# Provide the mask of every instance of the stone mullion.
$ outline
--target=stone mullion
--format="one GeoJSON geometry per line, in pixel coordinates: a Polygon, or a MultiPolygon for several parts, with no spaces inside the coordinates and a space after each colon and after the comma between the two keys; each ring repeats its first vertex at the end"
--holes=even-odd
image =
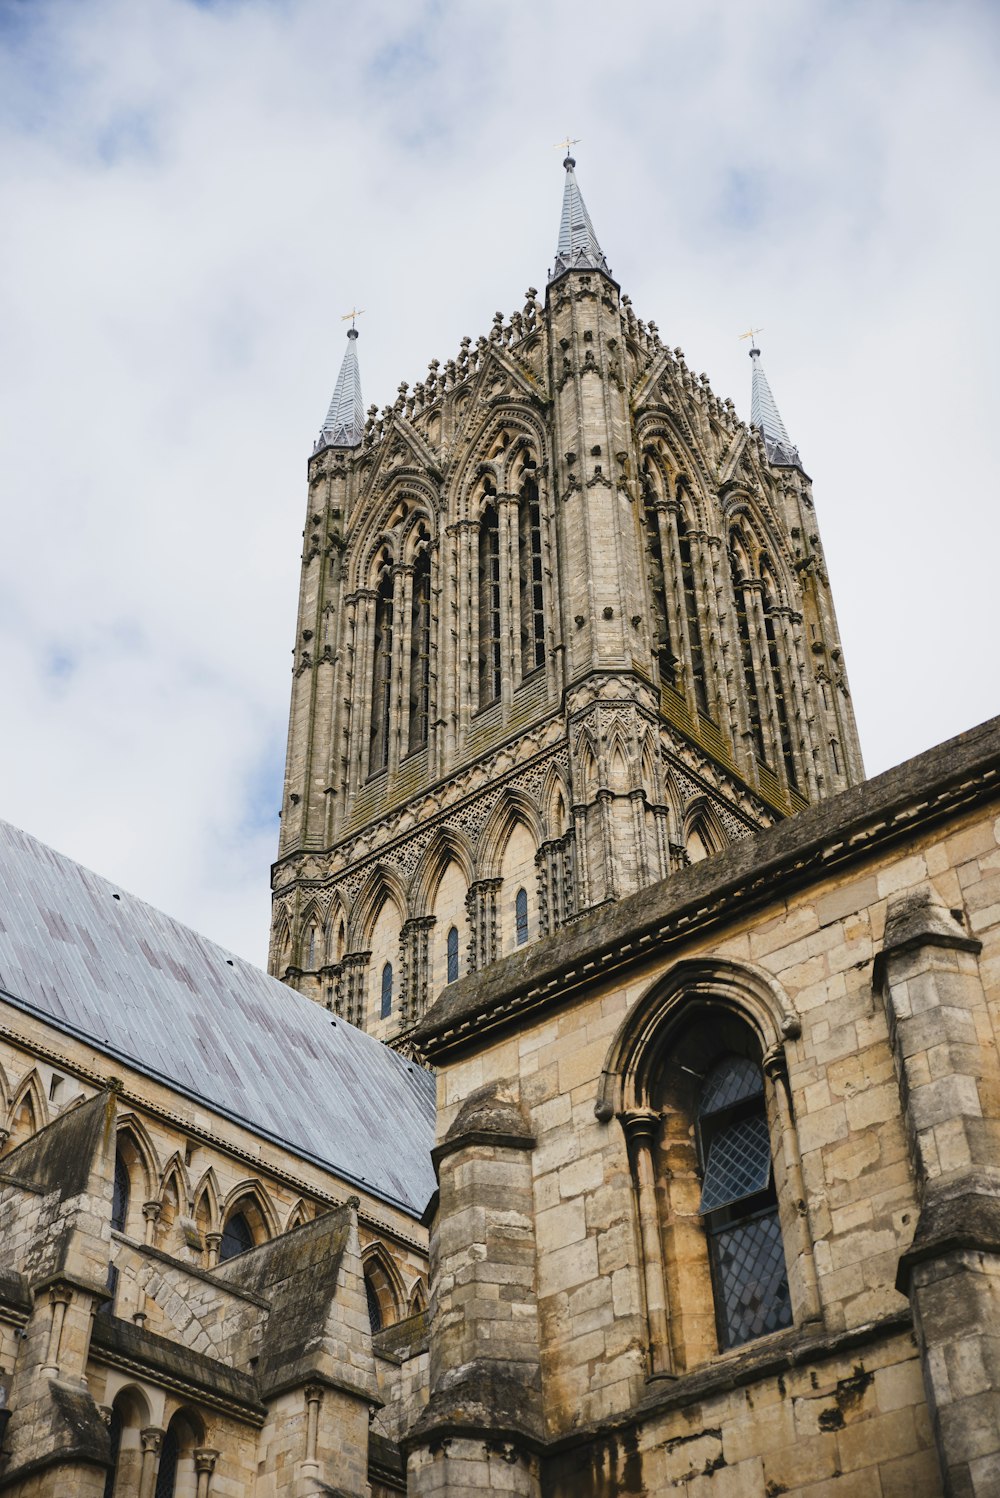
{"type": "Polygon", "coordinates": [[[441,698],[445,677],[441,671],[446,664],[442,636],[444,614],[445,590],[442,574],[442,547],[435,541],[430,547],[430,573],[428,607],[428,640],[427,745],[429,773],[432,779],[439,775],[442,761],[442,730],[444,723],[441,698]]]}
{"type": "MultiPolygon", "coordinates": [[[[676,687],[686,699],[693,721],[697,724],[698,710],[694,683],[692,646],[689,631],[683,570],[680,554],[680,540],[677,530],[677,517],[680,510],[679,501],[669,501],[667,507],[671,530],[671,569],[674,575],[673,586],[667,595],[676,597],[679,627],[677,655],[679,659],[676,687]]],[[[691,545],[692,572],[696,574],[694,550],[691,545]]],[[[688,540],[691,544],[695,533],[688,530],[688,540]]],[[[695,586],[696,603],[699,595],[695,586]]]]}
{"type": "Polygon", "coordinates": [[[664,1261],[657,1200],[654,1149],[661,1122],[661,1114],[653,1109],[635,1108],[622,1113],[621,1119],[627,1138],[634,1182],[642,1257],[642,1277],[647,1323],[649,1372],[651,1376],[673,1376],[670,1341],[670,1319],[664,1261]]]}
{"type": "Polygon", "coordinates": [[[449,728],[447,732],[451,754],[457,753],[457,745],[468,729],[472,713],[472,704],[478,700],[478,683],[473,668],[476,657],[474,633],[478,610],[478,565],[473,566],[472,547],[474,542],[478,547],[478,522],[464,519],[449,530],[453,548],[453,594],[447,626],[454,654],[454,665],[450,689],[454,695],[449,704],[449,728]]]}
{"type": "Polygon", "coordinates": [[[577,887],[578,909],[586,909],[591,903],[592,872],[588,836],[587,809],[585,804],[580,803],[572,805],[571,814],[573,819],[575,843],[577,854],[578,883],[577,887]]]}
{"type": "Polygon", "coordinates": [[[617,898],[616,861],[614,857],[614,837],[611,822],[614,794],[608,787],[597,790],[596,799],[600,830],[604,870],[603,891],[603,898],[617,898]]]}
{"type": "Polygon", "coordinates": [[[646,814],[647,802],[646,794],[640,787],[629,793],[633,818],[634,835],[638,856],[638,876],[640,887],[653,881],[654,875],[650,865],[648,830],[646,814]]]}
{"type": "MultiPolygon", "coordinates": [[[[327,750],[324,785],[328,788],[345,784],[348,767],[345,752],[345,742],[350,730],[350,706],[353,695],[351,677],[354,661],[354,644],[357,626],[357,597],[353,596],[344,603],[343,619],[337,624],[332,652],[333,656],[331,692],[331,732],[327,750]]],[[[326,793],[324,825],[327,846],[333,841],[343,816],[344,797],[326,793]]]]}
{"type": "Polygon", "coordinates": [[[750,721],[749,704],[745,674],[742,643],[737,622],[737,613],[740,601],[733,578],[727,551],[723,580],[723,595],[725,602],[721,622],[723,642],[722,659],[729,661],[724,674],[724,688],[727,694],[728,723],[737,764],[751,783],[756,783],[756,753],[750,721]]]}
{"type": "Polygon", "coordinates": [[[496,501],[497,507],[500,574],[501,701],[505,710],[511,703],[515,686],[520,681],[520,591],[518,522],[519,518],[518,496],[498,493],[496,501]]]}
{"type": "Polygon", "coordinates": [[[352,689],[350,693],[348,747],[349,769],[349,797],[356,796],[368,776],[370,732],[372,715],[372,690],[374,634],[374,618],[376,597],[375,590],[363,589],[356,595],[358,620],[353,666],[352,689]]]}
{"type": "Polygon", "coordinates": [[[408,683],[412,629],[412,607],[413,567],[407,563],[393,567],[392,615],[393,621],[393,639],[392,646],[387,760],[390,775],[397,772],[407,739],[409,716],[409,700],[408,683]]]}
{"type": "Polygon", "coordinates": [[[554,518],[550,515],[550,494],[546,473],[540,468],[536,473],[540,522],[542,538],[542,579],[546,677],[550,693],[563,691],[565,683],[565,652],[560,624],[562,617],[562,606],[558,585],[558,572],[554,561],[556,546],[554,518]]]}

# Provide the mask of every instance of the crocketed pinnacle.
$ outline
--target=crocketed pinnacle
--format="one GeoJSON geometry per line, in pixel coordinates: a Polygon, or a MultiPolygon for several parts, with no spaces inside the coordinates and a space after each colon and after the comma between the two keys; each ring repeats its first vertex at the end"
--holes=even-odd
{"type": "Polygon", "coordinates": [[[319,436],[314,446],[315,453],[327,447],[356,447],[363,441],[365,416],[362,400],[359,367],[356,349],[358,330],[352,326],[347,333],[348,344],[328,412],[319,436]]]}
{"type": "Polygon", "coordinates": [[[753,368],[752,381],[751,422],[763,435],[768,459],[771,463],[781,466],[802,467],[797,448],[790,440],[772,394],[767,378],[760,361],[761,351],[755,346],[749,350],[753,368]]]}
{"type": "Polygon", "coordinates": [[[598,270],[610,275],[608,266],[598,241],[574,173],[575,159],[568,154],[563,163],[566,171],[557,255],[550,279],[554,279],[569,270],[578,269],[598,270]]]}

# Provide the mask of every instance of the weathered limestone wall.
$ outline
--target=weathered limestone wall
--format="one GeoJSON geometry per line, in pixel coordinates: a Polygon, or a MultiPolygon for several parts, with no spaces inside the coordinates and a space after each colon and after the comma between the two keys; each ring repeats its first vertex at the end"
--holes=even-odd
{"type": "MultiPolygon", "coordinates": [[[[918,776],[855,793],[838,829],[836,802],[811,835],[809,821],[758,837],[746,863],[767,867],[768,838],[781,853],[748,900],[722,858],[691,871],[664,904],[658,942],[639,934],[658,914],[620,907],[603,932],[595,917],[562,942],[442,1001],[418,1036],[439,1068],[439,1138],[445,1143],[473,1098],[500,1089],[520,1111],[534,1141],[530,1161],[544,1444],[551,1494],[682,1491],[694,1498],[750,1493],[979,1495],[997,1491],[1000,1411],[996,1133],[1000,1112],[996,1054],[1000,1008],[1000,803],[983,790],[996,769],[975,769],[966,745],[932,763],[957,784],[966,752],[971,766],[946,823],[926,813],[936,798],[918,776]],[[697,1260],[707,1262],[697,1208],[678,1211],[672,1105],[648,1106],[652,1083],[640,1097],[644,1055],[669,1055],[669,1037],[700,1008],[724,1024],[738,1011],[759,1035],[794,1326],[720,1355],[698,1315],[697,1260]],[[916,807],[908,834],[887,835],[911,792],[916,807]],[[657,1308],[649,1267],[659,1253],[663,1305],[657,1308]],[[647,1184],[638,1165],[638,1125],[650,1151],[647,1184]],[[931,912],[928,931],[902,920],[915,909],[931,912]]],[[[432,1398],[412,1443],[411,1471],[425,1470],[436,1386],[432,1338],[432,1398]]],[[[444,1326],[459,1302],[448,1277],[435,1265],[437,1315],[444,1326]]],[[[485,1239],[473,1237],[467,1256],[489,1258],[485,1239]]],[[[443,1161],[440,1214],[450,1209],[443,1161]]],[[[471,1229],[474,1195],[462,1207],[471,1229]]]]}

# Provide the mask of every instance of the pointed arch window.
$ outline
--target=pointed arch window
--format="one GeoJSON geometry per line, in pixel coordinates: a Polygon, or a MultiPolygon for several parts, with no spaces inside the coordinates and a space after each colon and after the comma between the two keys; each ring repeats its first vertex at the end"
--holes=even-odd
{"type": "Polygon", "coordinates": [[[180,1451],[180,1445],[175,1425],[172,1421],[163,1438],[160,1453],[154,1494],[154,1498],[175,1498],[177,1473],[180,1451]]]}
{"type": "Polygon", "coordinates": [[[653,626],[653,651],[658,667],[661,685],[674,686],[676,659],[671,645],[664,562],[657,507],[657,492],[648,477],[645,487],[643,512],[648,563],[648,574],[653,626]]]}
{"type": "Polygon", "coordinates": [[[748,709],[748,724],[756,757],[763,762],[766,758],[760,708],[760,700],[751,637],[746,595],[746,580],[735,538],[730,543],[729,558],[740,650],[748,709]]]}
{"type": "Polygon", "coordinates": [[[116,1404],[112,1406],[108,1430],[109,1434],[109,1459],[110,1465],[105,1480],[103,1498],[112,1498],[117,1480],[124,1422],[119,1408],[116,1404]]]}
{"type": "Polygon", "coordinates": [[[453,983],[459,978],[459,933],[457,927],[453,925],[449,930],[447,936],[447,983],[453,983]]]}
{"type": "Polygon", "coordinates": [[[527,943],[529,932],[528,899],[526,890],[522,887],[517,892],[515,898],[515,924],[516,944],[521,945],[527,943]]]}
{"type": "Polygon", "coordinates": [[[385,565],[377,589],[374,610],[374,634],[373,639],[369,773],[374,774],[386,768],[389,760],[393,631],[393,574],[385,565]]]}
{"type": "Polygon", "coordinates": [[[409,686],[408,747],[411,753],[424,747],[428,740],[430,671],[431,591],[430,556],[426,546],[418,555],[414,565],[412,585],[409,686]]]}
{"type": "Polygon", "coordinates": [[[788,712],[775,622],[776,594],[773,580],[762,564],[761,573],[763,592],[764,624],[782,757],[788,781],[791,786],[797,787],[797,779],[788,712]]]}
{"type": "Polygon", "coordinates": [[[727,1349],[792,1324],[791,1303],[773,1178],[768,1124],[765,1110],[763,1077],[759,1065],[743,1055],[725,1055],[709,1070],[702,1084],[697,1115],[697,1138],[702,1177],[700,1209],[707,1233],[720,1349],[727,1349]]]}
{"type": "Polygon", "coordinates": [[[386,962],[382,968],[380,996],[380,1017],[384,1019],[391,1015],[393,998],[393,968],[391,962],[386,962]]]}
{"type": "Polygon", "coordinates": [[[228,1218],[221,1236],[218,1255],[220,1263],[252,1249],[254,1245],[253,1235],[246,1217],[242,1212],[235,1212],[228,1218]]]}
{"type": "Polygon", "coordinates": [[[518,510],[519,542],[519,590],[521,645],[521,671],[522,677],[545,665],[543,580],[540,508],[537,483],[528,476],[522,487],[518,510]]]}
{"type": "Polygon", "coordinates": [[[370,1329],[373,1334],[382,1330],[383,1325],[382,1312],[378,1296],[370,1275],[365,1273],[364,1280],[370,1329]]]}
{"type": "Polygon", "coordinates": [[[479,532],[479,703],[482,709],[500,698],[501,689],[500,559],[498,514],[494,503],[488,503],[482,513],[479,532]]]}
{"type": "Polygon", "coordinates": [[[678,547],[688,638],[690,673],[696,703],[699,711],[707,716],[709,711],[704,653],[691,541],[686,520],[682,511],[678,511],[677,518],[678,547]]]}

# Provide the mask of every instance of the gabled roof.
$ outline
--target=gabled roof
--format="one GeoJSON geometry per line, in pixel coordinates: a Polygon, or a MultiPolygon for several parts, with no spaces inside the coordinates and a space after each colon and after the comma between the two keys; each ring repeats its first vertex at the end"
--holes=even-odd
{"type": "Polygon", "coordinates": [[[419,1218],[435,1188],[430,1152],[434,1137],[435,1089],[431,1074],[252,965],[8,824],[0,821],[0,1001],[38,1017],[247,1128],[419,1218]]]}

